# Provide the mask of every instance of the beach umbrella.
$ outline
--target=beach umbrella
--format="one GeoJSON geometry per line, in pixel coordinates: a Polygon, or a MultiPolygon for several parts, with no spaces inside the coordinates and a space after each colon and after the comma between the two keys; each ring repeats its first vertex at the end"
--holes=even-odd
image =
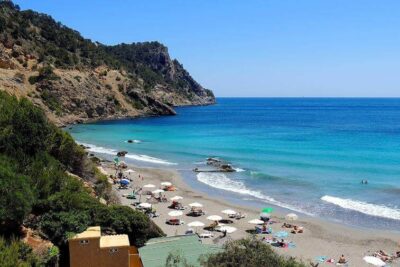
{"type": "Polygon", "coordinates": [[[217,215],[211,215],[207,217],[207,219],[213,221],[217,221],[222,220],[222,217],[217,215]]]}
{"type": "Polygon", "coordinates": [[[205,226],[205,224],[199,221],[194,221],[190,223],[188,223],[189,228],[190,227],[201,227],[205,226]]]}
{"type": "Polygon", "coordinates": [[[167,214],[172,217],[182,216],[183,214],[183,212],[181,211],[175,210],[177,211],[172,211],[167,214]]]}
{"type": "Polygon", "coordinates": [[[161,185],[164,186],[170,186],[173,184],[170,182],[161,182],[161,185]]]}
{"type": "Polygon", "coordinates": [[[284,231],[279,231],[275,233],[274,236],[278,238],[284,238],[288,236],[288,232],[284,231]]]}
{"type": "Polygon", "coordinates": [[[264,221],[258,219],[254,219],[249,221],[248,222],[248,223],[253,224],[264,224],[264,221]]]}
{"type": "Polygon", "coordinates": [[[141,203],[140,202],[139,207],[144,208],[150,208],[153,206],[149,203],[141,203]]]}
{"type": "Polygon", "coordinates": [[[157,187],[155,185],[151,184],[147,184],[142,187],[144,188],[152,188],[157,187]]]}
{"type": "Polygon", "coordinates": [[[189,206],[192,207],[198,207],[199,208],[204,206],[200,203],[196,202],[192,203],[190,203],[189,206]]]}
{"type": "Polygon", "coordinates": [[[293,221],[298,219],[298,215],[293,213],[290,213],[285,216],[286,220],[292,220],[293,221]]]}
{"type": "Polygon", "coordinates": [[[135,171],[131,169],[129,169],[123,172],[127,173],[130,174],[130,173],[134,173],[135,171]]]}
{"type": "Polygon", "coordinates": [[[269,207],[265,207],[267,208],[264,208],[260,211],[263,213],[269,213],[269,214],[273,212],[273,208],[269,207]]]}
{"type": "Polygon", "coordinates": [[[376,257],[370,256],[366,256],[362,259],[366,262],[375,266],[385,266],[386,264],[385,262],[380,259],[376,257]]]}
{"type": "Polygon", "coordinates": [[[164,190],[160,189],[158,189],[151,192],[154,194],[158,194],[164,192],[164,190]]]}
{"type": "Polygon", "coordinates": [[[228,215],[233,215],[237,213],[236,211],[229,209],[227,209],[222,211],[221,212],[228,215]]]}
{"type": "Polygon", "coordinates": [[[179,196],[175,196],[169,199],[172,201],[175,201],[183,199],[183,197],[179,196]]]}
{"type": "Polygon", "coordinates": [[[237,229],[237,228],[230,226],[222,225],[224,226],[219,226],[217,229],[218,231],[223,232],[232,233],[238,230],[237,229]]]}

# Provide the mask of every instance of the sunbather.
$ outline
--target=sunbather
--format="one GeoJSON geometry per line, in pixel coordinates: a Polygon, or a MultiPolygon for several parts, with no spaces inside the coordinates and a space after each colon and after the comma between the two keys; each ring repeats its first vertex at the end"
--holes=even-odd
{"type": "Polygon", "coordinates": [[[281,239],[281,241],[278,241],[278,246],[284,248],[282,247],[286,247],[286,243],[285,243],[284,239],[281,239]]]}
{"type": "Polygon", "coordinates": [[[392,260],[392,257],[385,252],[386,251],[381,250],[377,252],[372,255],[380,259],[385,262],[392,260]]]}
{"type": "Polygon", "coordinates": [[[294,225],[293,230],[290,232],[294,234],[300,233],[303,233],[303,227],[301,227],[294,225]]]}
{"type": "Polygon", "coordinates": [[[267,231],[267,227],[266,224],[263,224],[262,229],[263,232],[266,232],[267,231]]]}
{"type": "Polygon", "coordinates": [[[285,222],[282,226],[282,228],[293,228],[293,225],[286,223],[285,222]]]}
{"type": "Polygon", "coordinates": [[[342,254],[338,261],[339,264],[343,264],[347,263],[347,261],[344,256],[343,254],[342,254]]]}

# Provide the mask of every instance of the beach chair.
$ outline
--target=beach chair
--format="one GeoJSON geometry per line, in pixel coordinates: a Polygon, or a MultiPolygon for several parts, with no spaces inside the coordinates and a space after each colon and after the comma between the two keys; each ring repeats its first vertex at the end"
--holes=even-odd
{"type": "Polygon", "coordinates": [[[209,231],[206,231],[200,234],[199,235],[200,238],[210,238],[214,237],[214,234],[213,233],[209,231]]]}

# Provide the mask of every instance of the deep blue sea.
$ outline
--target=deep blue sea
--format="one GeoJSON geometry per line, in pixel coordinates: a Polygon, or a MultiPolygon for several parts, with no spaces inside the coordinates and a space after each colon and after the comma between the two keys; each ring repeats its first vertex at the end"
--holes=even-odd
{"type": "Polygon", "coordinates": [[[178,116],[172,116],[102,122],[91,124],[75,125],[69,130],[76,140],[91,147],[91,151],[112,157],[118,150],[128,150],[126,161],[147,166],[174,168],[182,173],[186,182],[192,186],[213,195],[224,196],[227,200],[251,206],[274,206],[310,216],[316,216],[356,226],[372,228],[400,230],[400,99],[348,98],[219,98],[214,106],[177,108],[178,116]],[[230,162],[238,171],[234,173],[193,173],[193,167],[203,167],[206,157],[216,157],[230,162]],[[127,139],[134,139],[135,143],[126,143],[127,139]],[[368,181],[367,185],[359,183],[363,179],[368,181]]]}

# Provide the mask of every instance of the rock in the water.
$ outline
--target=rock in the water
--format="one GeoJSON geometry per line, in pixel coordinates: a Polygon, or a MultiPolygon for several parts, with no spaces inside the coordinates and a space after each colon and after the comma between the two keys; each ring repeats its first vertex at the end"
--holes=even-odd
{"type": "Polygon", "coordinates": [[[118,157],[123,157],[127,154],[129,153],[126,151],[119,151],[117,154],[118,157]]]}

